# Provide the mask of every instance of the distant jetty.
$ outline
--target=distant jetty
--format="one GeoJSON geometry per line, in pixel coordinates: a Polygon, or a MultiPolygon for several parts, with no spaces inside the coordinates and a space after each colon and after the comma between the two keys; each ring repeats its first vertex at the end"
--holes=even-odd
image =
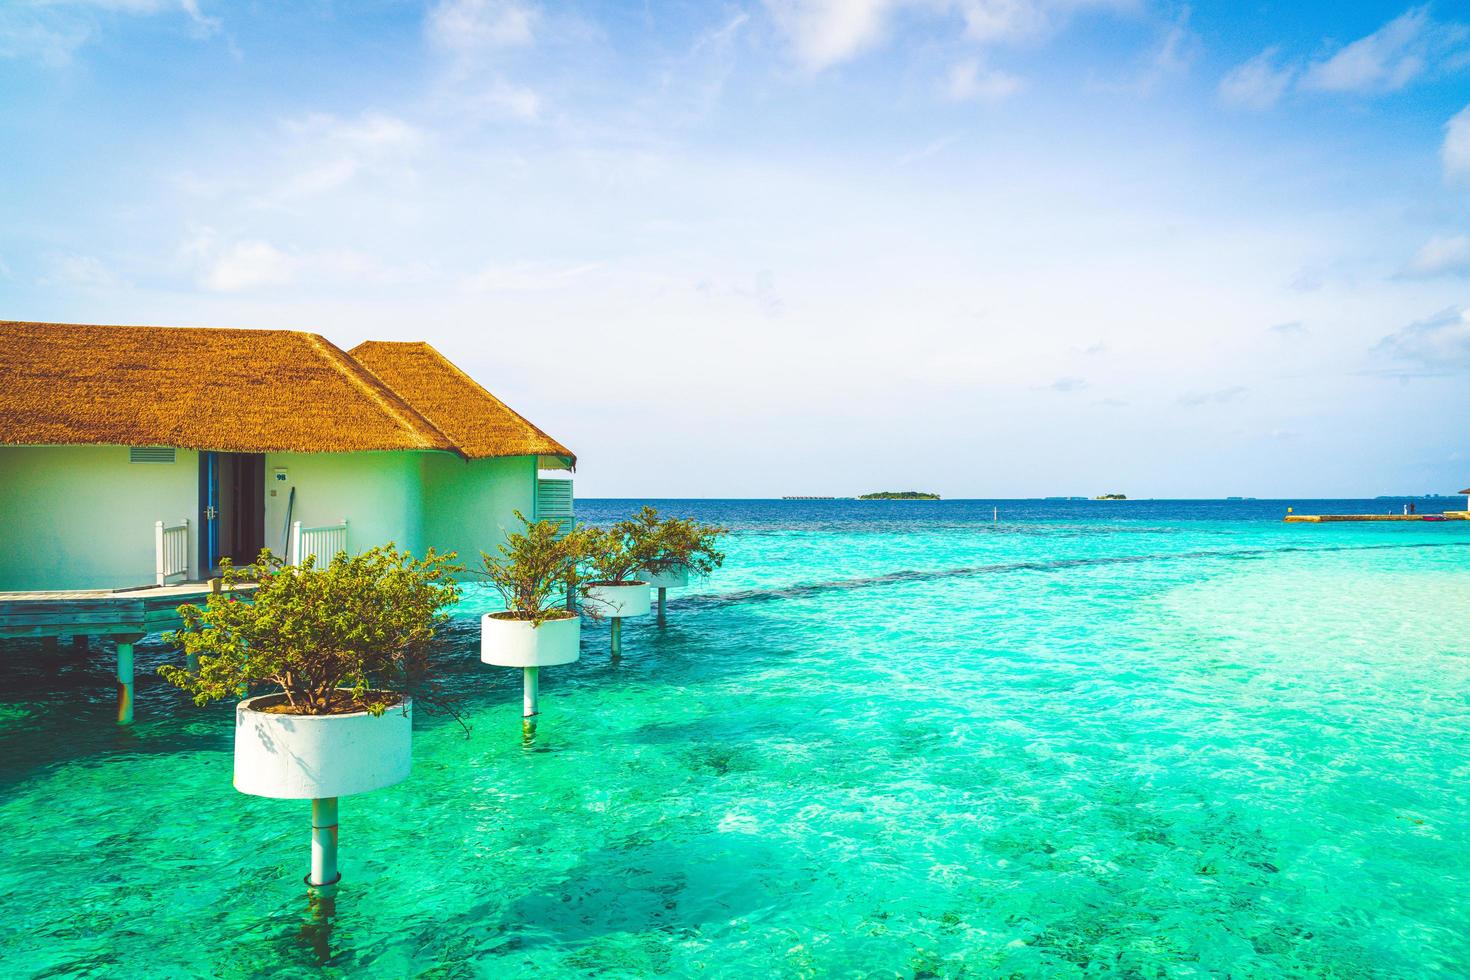
{"type": "Polygon", "coordinates": [[[784,495],[779,499],[786,500],[835,500],[839,498],[833,496],[808,496],[784,495]]]}
{"type": "Polygon", "coordinates": [[[1329,514],[1321,515],[1289,514],[1283,519],[1288,523],[1380,522],[1434,522],[1470,519],[1470,512],[1445,512],[1424,514],[1329,514]]]}
{"type": "Polygon", "coordinates": [[[857,500],[940,500],[940,494],[909,490],[907,491],[886,491],[860,495],[857,500]]]}

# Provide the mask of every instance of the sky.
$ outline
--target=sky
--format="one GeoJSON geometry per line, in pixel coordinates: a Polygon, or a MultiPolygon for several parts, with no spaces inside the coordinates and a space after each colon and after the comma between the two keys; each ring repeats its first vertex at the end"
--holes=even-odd
{"type": "Polygon", "coordinates": [[[6,0],[0,7],[0,319],[284,328],[317,331],[344,348],[365,339],[426,340],[578,454],[578,496],[740,497],[924,489],[955,497],[1071,495],[1311,497],[1455,491],[1470,484],[1470,8],[1455,4],[1089,0],[749,0],[745,2],[554,3],[531,0],[6,0]]]}

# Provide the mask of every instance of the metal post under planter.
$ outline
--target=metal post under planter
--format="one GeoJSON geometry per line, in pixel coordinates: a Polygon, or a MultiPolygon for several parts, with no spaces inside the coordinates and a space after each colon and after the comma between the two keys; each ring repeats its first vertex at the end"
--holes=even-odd
{"type": "Polygon", "coordinates": [[[657,619],[658,625],[663,626],[666,624],[665,610],[666,601],[667,587],[661,586],[657,589],[657,619]]]}
{"type": "Polygon", "coordinates": [[[132,724],[134,718],[134,645],[145,634],[127,634],[114,637],[116,644],[117,717],[117,724],[124,725],[132,724]]]}
{"type": "Polygon", "coordinates": [[[539,714],[539,666],[525,666],[523,670],[523,718],[529,719],[539,714]]]}
{"type": "Polygon", "coordinates": [[[311,871],[306,880],[307,885],[324,898],[334,897],[337,883],[342,879],[337,862],[338,834],[338,799],[334,797],[312,799],[311,871]]]}
{"type": "Polygon", "coordinates": [[[613,617],[611,624],[611,656],[614,661],[621,659],[621,629],[622,617],[613,617]]]}
{"type": "Polygon", "coordinates": [[[537,728],[536,717],[539,713],[539,667],[529,666],[523,668],[523,702],[522,733],[523,739],[528,743],[535,738],[537,728]]]}

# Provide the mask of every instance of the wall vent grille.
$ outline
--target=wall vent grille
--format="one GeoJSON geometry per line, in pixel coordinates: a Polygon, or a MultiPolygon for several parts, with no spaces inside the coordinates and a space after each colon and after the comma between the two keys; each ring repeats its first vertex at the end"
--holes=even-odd
{"type": "Polygon", "coordinates": [[[134,463],[164,463],[171,464],[176,462],[176,450],[172,447],[129,447],[129,462],[134,463]]]}
{"type": "Polygon", "coordinates": [[[543,520],[553,520],[558,522],[560,532],[565,533],[570,527],[574,515],[573,482],[568,479],[554,479],[538,478],[534,519],[543,520]]]}

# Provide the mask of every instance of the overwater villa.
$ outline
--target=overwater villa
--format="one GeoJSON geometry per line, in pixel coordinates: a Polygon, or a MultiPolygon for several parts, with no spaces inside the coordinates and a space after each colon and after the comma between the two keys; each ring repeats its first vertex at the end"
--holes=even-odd
{"type": "Polygon", "coordinates": [[[295,561],[312,552],[355,551],[390,541],[417,553],[431,546],[472,556],[500,541],[516,510],[540,517],[568,515],[573,452],[497,399],[427,344],[368,341],[346,352],[316,334],[279,330],[132,327],[0,322],[0,498],[6,502],[6,548],[0,551],[0,591],[112,589],[208,578],[223,558],[248,563],[264,546],[295,561]]]}
{"type": "Polygon", "coordinates": [[[0,321],[0,500],[4,501],[5,546],[0,552],[0,635],[129,637],[169,626],[174,607],[215,573],[223,559],[249,563],[264,546],[293,562],[391,542],[418,554],[430,547],[471,557],[500,543],[517,510],[534,519],[571,517],[573,452],[506,405],[427,344],[367,341],[346,352],[319,335],[297,331],[85,325],[0,321]]]}

